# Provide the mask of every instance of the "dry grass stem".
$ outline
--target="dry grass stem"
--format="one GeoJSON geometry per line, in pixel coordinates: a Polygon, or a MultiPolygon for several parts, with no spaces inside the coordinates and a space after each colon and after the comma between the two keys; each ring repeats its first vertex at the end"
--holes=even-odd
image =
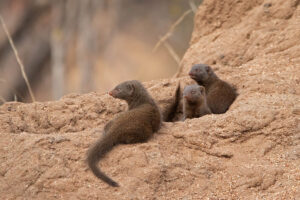
{"type": "Polygon", "coordinates": [[[2,25],[2,26],[8,38],[10,44],[16,57],[16,59],[20,67],[22,75],[25,81],[31,97],[32,101],[35,102],[35,98],[33,93],[29,82],[27,76],[25,72],[24,66],[19,57],[18,52],[11,37],[4,21],[4,20],[0,14],[0,18],[2,25]]]}
{"type": "Polygon", "coordinates": [[[189,4],[193,12],[196,14],[197,10],[197,7],[194,1],[195,0],[189,0],[189,4]]]}
{"type": "Polygon", "coordinates": [[[179,65],[179,67],[177,71],[172,77],[173,78],[178,78],[180,73],[181,73],[183,68],[182,61],[181,61],[179,65]]]}
{"type": "Polygon", "coordinates": [[[192,12],[192,10],[190,9],[186,11],[185,11],[181,17],[179,17],[176,21],[170,28],[166,34],[162,37],[161,38],[157,43],[153,49],[153,52],[155,52],[165,40],[166,40],[173,34],[174,30],[183,20],[186,16],[192,12]]]}
{"type": "Polygon", "coordinates": [[[165,40],[164,42],[163,40],[163,43],[165,47],[168,51],[171,56],[179,66],[180,62],[180,59],[177,53],[175,52],[173,47],[165,40]]]}

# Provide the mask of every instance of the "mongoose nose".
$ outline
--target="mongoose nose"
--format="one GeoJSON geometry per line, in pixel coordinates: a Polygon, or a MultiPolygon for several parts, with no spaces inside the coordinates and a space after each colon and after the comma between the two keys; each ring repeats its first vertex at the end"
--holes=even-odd
{"type": "Polygon", "coordinates": [[[189,75],[192,76],[194,74],[191,72],[189,72],[189,75]]]}
{"type": "Polygon", "coordinates": [[[111,96],[113,96],[113,92],[111,91],[110,91],[107,93],[111,96]]]}

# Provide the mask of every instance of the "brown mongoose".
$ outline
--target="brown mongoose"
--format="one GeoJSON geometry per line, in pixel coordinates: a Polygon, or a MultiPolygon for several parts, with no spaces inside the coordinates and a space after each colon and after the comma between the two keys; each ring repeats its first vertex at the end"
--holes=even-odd
{"type": "Polygon", "coordinates": [[[174,96],[171,103],[167,106],[166,107],[163,111],[162,113],[163,119],[163,121],[168,122],[172,122],[176,114],[177,108],[180,101],[181,92],[180,91],[180,84],[179,82],[176,88],[174,96]]]}
{"type": "Polygon", "coordinates": [[[161,126],[161,114],[159,109],[155,102],[144,87],[139,81],[134,80],[124,82],[118,85],[111,91],[109,93],[112,97],[124,100],[128,103],[128,110],[119,114],[113,119],[105,125],[103,134],[99,140],[88,150],[87,157],[87,162],[94,175],[108,184],[115,187],[119,187],[118,183],[110,178],[97,167],[98,162],[117,144],[123,144],[145,142],[152,136],[154,132],[158,131],[161,126]]]}
{"type": "Polygon", "coordinates": [[[208,105],[212,112],[213,113],[218,114],[225,113],[236,98],[238,94],[237,93],[236,88],[235,88],[226,82],[218,78],[218,76],[216,75],[211,67],[205,64],[195,64],[197,65],[193,65],[189,73],[189,76],[196,81],[199,85],[203,85],[205,88],[206,92],[206,96],[208,105]]]}
{"type": "Polygon", "coordinates": [[[203,86],[195,85],[188,85],[184,88],[183,93],[183,120],[187,119],[188,118],[197,118],[207,114],[211,114],[211,111],[207,104],[206,99],[205,89],[203,86]]]}

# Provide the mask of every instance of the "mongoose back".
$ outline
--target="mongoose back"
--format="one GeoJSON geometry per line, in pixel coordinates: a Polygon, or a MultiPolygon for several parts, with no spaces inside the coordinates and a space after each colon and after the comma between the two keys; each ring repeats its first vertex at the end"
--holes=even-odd
{"type": "Polygon", "coordinates": [[[176,114],[177,108],[180,101],[181,92],[180,91],[180,84],[179,82],[176,88],[174,96],[171,103],[164,109],[162,113],[163,119],[163,121],[168,122],[172,122],[176,114]]]}
{"type": "Polygon", "coordinates": [[[112,97],[124,100],[128,103],[128,110],[119,114],[105,125],[103,133],[101,137],[87,152],[87,163],[94,175],[111,186],[118,187],[118,183],[113,180],[101,171],[97,166],[98,162],[117,144],[123,144],[145,142],[152,136],[154,132],[158,131],[161,125],[161,114],[159,109],[155,102],[144,87],[139,81],[134,80],[124,82],[118,85],[111,91],[109,93],[112,97]]]}
{"type": "Polygon", "coordinates": [[[183,120],[187,119],[188,118],[197,118],[207,114],[211,114],[211,111],[207,104],[206,99],[205,89],[203,86],[195,85],[188,85],[184,88],[183,93],[183,120]]]}
{"type": "Polygon", "coordinates": [[[238,94],[237,93],[235,88],[226,82],[218,78],[211,67],[207,65],[203,64],[195,64],[197,65],[193,65],[189,73],[189,76],[196,81],[199,85],[203,85],[205,88],[206,92],[206,96],[208,105],[212,112],[213,113],[218,114],[225,113],[236,98],[238,94]]]}

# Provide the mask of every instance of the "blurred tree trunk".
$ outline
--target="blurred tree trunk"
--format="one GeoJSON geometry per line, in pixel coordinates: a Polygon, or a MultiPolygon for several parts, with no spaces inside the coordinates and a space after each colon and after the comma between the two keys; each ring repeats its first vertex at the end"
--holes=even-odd
{"type": "Polygon", "coordinates": [[[95,89],[94,80],[94,72],[98,55],[101,54],[105,54],[106,58],[109,54],[109,50],[107,48],[113,37],[116,31],[119,10],[121,7],[121,0],[108,0],[104,1],[92,0],[86,0],[84,1],[79,1],[80,3],[78,23],[78,29],[77,33],[78,35],[77,42],[78,40],[77,53],[77,63],[79,68],[81,80],[81,92],[87,92],[95,89]],[[107,13],[105,19],[103,13],[107,13]]]}
{"type": "Polygon", "coordinates": [[[122,1],[118,0],[110,0],[112,1],[108,1],[108,5],[107,14],[109,20],[108,27],[106,27],[106,31],[103,31],[104,37],[103,36],[104,40],[102,41],[101,50],[102,52],[101,52],[104,56],[106,60],[110,61],[114,59],[114,57],[112,53],[112,49],[108,47],[112,47],[107,43],[111,42],[114,36],[118,30],[117,29],[118,27],[119,15],[122,4],[122,1]]]}
{"type": "MultiPolygon", "coordinates": [[[[19,55],[24,65],[26,73],[30,83],[34,87],[33,83],[39,79],[41,75],[38,73],[48,64],[50,57],[50,51],[49,34],[50,30],[49,26],[43,26],[43,23],[48,23],[51,5],[49,2],[41,2],[31,1],[14,1],[4,4],[0,9],[7,24],[11,35],[19,55]],[[10,5],[17,5],[19,3],[21,6],[12,7],[16,10],[9,10],[10,5]],[[22,5],[24,6],[23,10],[18,8],[22,8],[22,5]],[[10,15],[14,15],[14,17],[10,17],[10,15]]],[[[0,96],[6,100],[11,102],[16,96],[18,100],[24,101],[28,100],[28,89],[21,74],[19,66],[8,42],[6,35],[4,35],[1,27],[0,42],[0,75],[3,80],[0,84],[0,96]]]]}
{"type": "Polygon", "coordinates": [[[93,17],[96,7],[92,6],[93,0],[89,0],[81,1],[77,1],[80,5],[79,11],[78,26],[78,31],[77,56],[76,56],[81,78],[80,89],[81,92],[85,92],[93,90],[94,86],[93,79],[93,59],[92,57],[95,52],[91,52],[91,48],[95,42],[92,33],[93,30],[91,22],[93,21],[93,17]]]}
{"type": "Polygon", "coordinates": [[[78,17],[77,15],[80,1],[74,0],[64,0],[62,1],[53,1],[52,13],[53,17],[52,22],[53,22],[51,39],[52,53],[52,94],[54,99],[58,99],[63,96],[66,91],[65,80],[67,78],[65,74],[67,63],[67,55],[71,42],[73,42],[76,31],[78,17]]]}
{"type": "Polygon", "coordinates": [[[51,42],[52,64],[52,93],[53,99],[57,100],[58,99],[63,96],[64,92],[64,74],[65,56],[66,58],[65,51],[65,43],[64,38],[65,36],[63,30],[64,23],[65,1],[53,1],[52,6],[52,15],[53,19],[52,20],[53,25],[52,26],[51,42]]]}

